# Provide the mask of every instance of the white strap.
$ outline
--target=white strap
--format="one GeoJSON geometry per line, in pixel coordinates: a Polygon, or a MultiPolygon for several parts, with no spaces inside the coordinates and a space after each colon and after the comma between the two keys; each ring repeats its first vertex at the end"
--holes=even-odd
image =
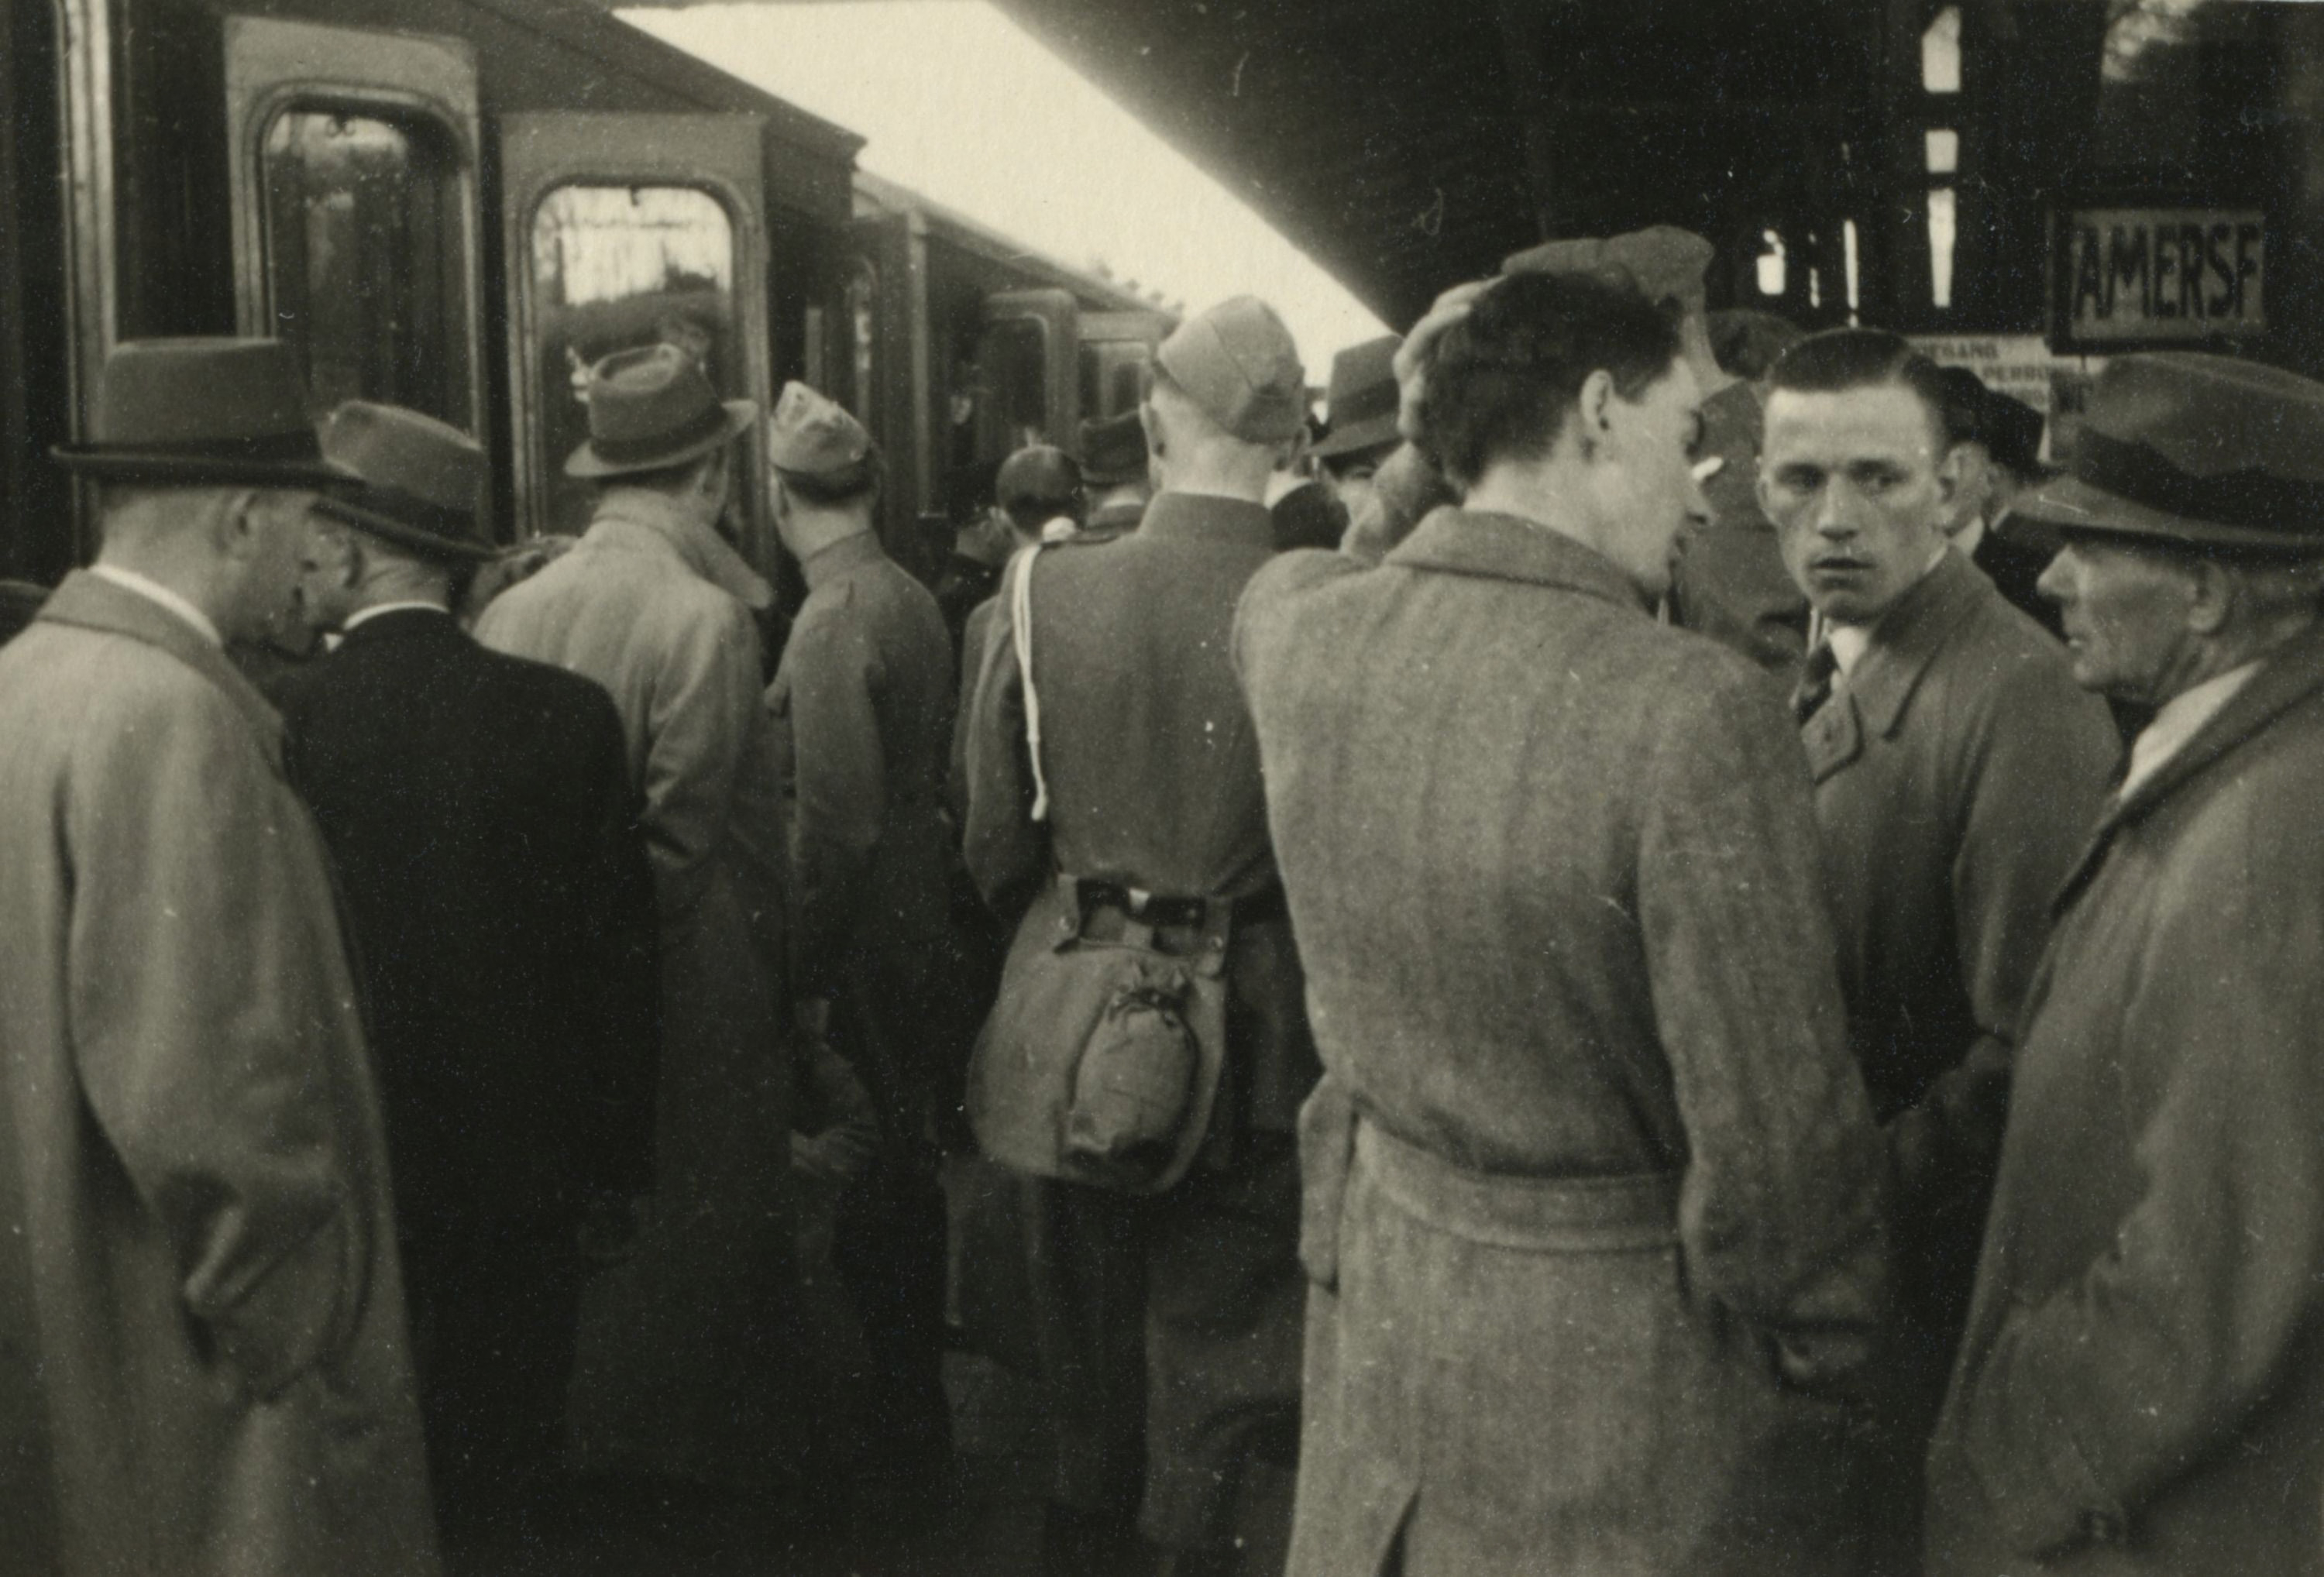
{"type": "Polygon", "coordinates": [[[1048,812],[1048,798],[1040,752],[1040,711],[1032,669],[1030,571],[1040,548],[1037,544],[1019,551],[1013,565],[1010,605],[1014,648],[1023,695],[1027,744],[1035,788],[1035,798],[1029,818],[1036,823],[1046,821],[1048,812]]]}

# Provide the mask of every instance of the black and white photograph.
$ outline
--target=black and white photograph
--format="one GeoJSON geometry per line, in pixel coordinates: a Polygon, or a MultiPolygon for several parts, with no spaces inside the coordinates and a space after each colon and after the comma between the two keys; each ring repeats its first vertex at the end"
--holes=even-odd
{"type": "Polygon", "coordinates": [[[2318,1577],[2324,1572],[2324,0],[0,0],[0,1577],[2318,1577]]]}

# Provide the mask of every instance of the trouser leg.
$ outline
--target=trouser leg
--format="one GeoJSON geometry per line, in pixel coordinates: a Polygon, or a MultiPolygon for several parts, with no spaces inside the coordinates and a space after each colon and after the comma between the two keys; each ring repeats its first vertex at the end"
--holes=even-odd
{"type": "Polygon", "coordinates": [[[1146,1471],[1147,1204],[1127,1195],[1065,1181],[1025,1178],[1026,1239],[1035,1328],[1044,1392],[1056,1436],[1056,1460],[1049,1499],[1076,1513],[1128,1526],[1135,1517],[1146,1471]]]}

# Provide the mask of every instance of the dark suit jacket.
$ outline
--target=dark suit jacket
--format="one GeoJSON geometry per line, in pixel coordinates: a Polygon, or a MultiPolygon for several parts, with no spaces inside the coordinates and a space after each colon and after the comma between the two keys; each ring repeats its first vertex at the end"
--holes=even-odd
{"type": "Polygon", "coordinates": [[[592,1188],[642,1192],[650,1183],[659,1038],[656,931],[652,890],[619,719],[602,688],[572,674],[482,649],[443,613],[415,610],[387,613],[355,625],[337,651],[284,686],[286,767],[320,824],[346,895],[384,1097],[399,1216],[409,1230],[468,1217],[570,1207],[592,1188]]]}

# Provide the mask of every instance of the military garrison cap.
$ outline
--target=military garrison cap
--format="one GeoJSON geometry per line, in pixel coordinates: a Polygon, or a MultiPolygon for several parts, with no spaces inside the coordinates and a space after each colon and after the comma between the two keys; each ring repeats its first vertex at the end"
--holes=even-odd
{"type": "Polygon", "coordinates": [[[1275,444],[1291,439],[1302,430],[1307,416],[1305,373],[1290,332],[1272,309],[1254,296],[1238,296],[1217,304],[1186,322],[1163,342],[1156,355],[1160,367],[1220,428],[1249,444],[1275,444]]]}
{"type": "Polygon", "coordinates": [[[848,410],[805,383],[795,381],[786,383],[775,406],[769,430],[770,459],[777,470],[805,475],[820,475],[844,471],[862,462],[872,447],[870,434],[848,410]]]}

